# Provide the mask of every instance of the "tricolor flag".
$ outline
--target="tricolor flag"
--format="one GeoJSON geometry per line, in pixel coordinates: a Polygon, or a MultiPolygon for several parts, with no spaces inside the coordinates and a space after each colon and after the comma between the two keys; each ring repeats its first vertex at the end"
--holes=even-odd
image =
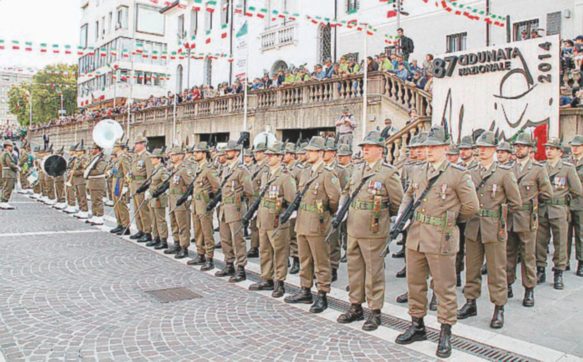
{"type": "Polygon", "coordinates": [[[82,56],[83,54],[83,48],[81,46],[77,46],[77,54],[78,56],[82,56]]]}
{"type": "Polygon", "coordinates": [[[18,50],[20,49],[20,45],[19,41],[15,40],[13,40],[12,43],[12,49],[14,50],[18,50]]]}
{"type": "Polygon", "coordinates": [[[25,42],[25,51],[30,52],[32,51],[32,42],[25,42]]]}
{"type": "Polygon", "coordinates": [[[206,2],[206,11],[212,14],[215,10],[216,8],[217,2],[213,0],[206,2]]]}
{"type": "Polygon", "coordinates": [[[228,34],[227,32],[227,28],[228,24],[223,24],[221,27],[221,39],[223,39],[227,38],[228,34]]]}
{"type": "Polygon", "coordinates": [[[198,12],[199,11],[202,9],[202,0],[194,0],[193,10],[198,12]]]}
{"type": "Polygon", "coordinates": [[[210,44],[212,40],[211,39],[211,30],[207,30],[205,36],[206,34],[205,44],[210,44]]]}
{"type": "Polygon", "coordinates": [[[256,16],[262,19],[264,19],[268,13],[268,9],[266,8],[261,8],[256,14],[256,16]]]}
{"type": "Polygon", "coordinates": [[[4,46],[5,41],[2,39],[0,39],[0,50],[4,50],[5,48],[5,44],[4,46]]]}
{"type": "Polygon", "coordinates": [[[52,47],[52,51],[54,54],[58,54],[60,53],[59,44],[53,44],[52,47]]]}

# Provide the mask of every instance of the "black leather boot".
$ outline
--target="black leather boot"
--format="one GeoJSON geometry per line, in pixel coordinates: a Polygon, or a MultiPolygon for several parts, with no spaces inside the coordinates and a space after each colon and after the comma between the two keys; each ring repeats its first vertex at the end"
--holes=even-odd
{"type": "Polygon", "coordinates": [[[377,330],[381,323],[381,313],[380,309],[374,309],[376,310],[371,310],[370,314],[369,314],[367,319],[361,328],[365,331],[372,331],[377,330]]]}
{"type": "Polygon", "coordinates": [[[173,246],[164,251],[164,254],[174,254],[178,253],[181,249],[180,245],[176,243],[173,246]]]}
{"type": "Polygon", "coordinates": [[[397,252],[392,254],[392,257],[395,258],[404,258],[405,256],[405,249],[404,247],[399,251],[397,252]]]}
{"type": "Polygon", "coordinates": [[[200,269],[200,271],[208,271],[214,269],[214,262],[212,258],[206,258],[206,262],[204,264],[200,269]]]}
{"type": "Polygon", "coordinates": [[[441,358],[446,358],[450,357],[452,349],[451,344],[451,325],[442,324],[440,334],[436,355],[441,358]]]}
{"type": "Polygon", "coordinates": [[[278,298],[282,297],[285,293],[284,282],[282,281],[275,281],[274,283],[274,287],[273,291],[271,295],[274,298],[278,298]]]}
{"type": "Polygon", "coordinates": [[[273,280],[266,280],[268,281],[263,281],[256,283],[252,284],[249,286],[249,290],[254,291],[264,291],[273,290],[274,288],[274,284],[273,280]]]}
{"type": "Polygon", "coordinates": [[[168,244],[166,239],[161,239],[159,243],[156,245],[154,247],[155,250],[161,250],[166,249],[168,248],[168,244]]]}
{"type": "Polygon", "coordinates": [[[143,237],[144,235],[145,234],[141,231],[138,231],[137,233],[130,236],[130,239],[133,240],[137,240],[143,237]]]}
{"type": "Polygon", "coordinates": [[[534,297],[534,289],[532,288],[526,288],[524,298],[522,304],[526,307],[533,307],[535,302],[534,297]]]}
{"type": "Polygon", "coordinates": [[[234,264],[232,263],[226,263],[225,267],[215,273],[215,276],[220,277],[231,276],[235,275],[235,271],[234,264]]]}
{"type": "Polygon", "coordinates": [[[117,225],[116,228],[111,229],[110,232],[110,233],[115,234],[124,230],[124,227],[120,225],[117,225]]]}
{"type": "Polygon", "coordinates": [[[182,259],[187,257],[188,255],[188,249],[184,247],[181,247],[179,251],[178,251],[174,257],[176,259],[182,259]]]}
{"type": "Polygon", "coordinates": [[[460,319],[465,319],[469,317],[477,316],[477,308],[475,299],[467,299],[467,301],[457,313],[457,318],[460,319]]]}
{"type": "Polygon", "coordinates": [[[141,238],[136,241],[139,243],[146,243],[152,241],[152,237],[150,233],[145,233],[141,238]]]}
{"type": "Polygon", "coordinates": [[[503,327],[504,323],[504,306],[495,306],[495,308],[492,319],[490,325],[491,328],[495,329],[499,329],[503,327]]]}
{"type": "Polygon", "coordinates": [[[423,341],[427,339],[426,331],[423,318],[412,317],[412,322],[408,329],[403,333],[398,336],[395,341],[398,344],[405,345],[413,343],[419,341],[423,341]]]}
{"type": "Polygon", "coordinates": [[[250,248],[248,252],[247,253],[247,257],[250,258],[256,258],[260,255],[259,254],[258,248],[250,248]]]}
{"type": "Polygon", "coordinates": [[[577,272],[576,270],[576,275],[580,277],[583,277],[583,263],[582,261],[578,261],[577,272]]]}
{"type": "Polygon", "coordinates": [[[487,267],[488,266],[484,263],[481,268],[481,273],[482,275],[486,275],[488,272],[487,267]]]}
{"type": "Polygon", "coordinates": [[[292,304],[311,304],[313,301],[312,295],[310,289],[311,288],[302,288],[296,293],[291,295],[284,298],[284,302],[292,304]]]}
{"type": "Polygon", "coordinates": [[[337,318],[337,322],[343,324],[351,323],[351,322],[363,320],[364,318],[364,313],[361,304],[352,304],[350,308],[347,312],[342,314],[337,318]]]}
{"type": "Polygon", "coordinates": [[[292,265],[289,271],[290,274],[295,274],[299,273],[300,268],[299,257],[292,257],[293,261],[292,265]]]}
{"type": "Polygon", "coordinates": [[[235,275],[234,275],[229,278],[229,282],[232,283],[237,283],[246,280],[246,274],[245,270],[243,266],[238,266],[235,275]]]}
{"type": "Polygon", "coordinates": [[[188,265],[195,266],[202,265],[206,262],[206,258],[204,254],[197,254],[197,256],[193,259],[188,261],[187,264],[188,265]]]}
{"type": "Polygon", "coordinates": [[[554,289],[559,290],[560,290],[564,289],[563,276],[563,271],[559,270],[555,270],[554,273],[554,286],[553,284],[554,289]]]}
{"type": "Polygon", "coordinates": [[[396,278],[405,278],[406,276],[406,266],[404,266],[400,271],[396,273],[396,278]]]}
{"type": "Polygon", "coordinates": [[[131,234],[130,229],[129,227],[122,227],[122,229],[118,232],[115,234],[118,235],[122,236],[129,235],[131,234]]]}
{"type": "Polygon", "coordinates": [[[345,252],[342,256],[340,260],[341,263],[346,263],[347,261],[347,253],[345,252]]]}
{"type": "Polygon", "coordinates": [[[216,243],[214,247],[216,249],[221,249],[222,247],[222,245],[220,241],[216,243]]]}
{"type": "Polygon", "coordinates": [[[507,298],[513,298],[513,292],[512,285],[508,285],[507,292],[507,298]]]}
{"type": "Polygon", "coordinates": [[[337,269],[333,268],[331,270],[331,282],[333,282],[337,281],[338,278],[337,269]]]}
{"type": "Polygon", "coordinates": [[[434,293],[433,291],[431,300],[429,304],[429,310],[433,311],[437,311],[438,301],[435,292],[434,293]]]}
{"type": "Polygon", "coordinates": [[[315,301],[312,306],[311,306],[309,311],[312,313],[320,313],[327,309],[328,307],[327,299],[326,294],[325,292],[319,291],[315,301]]]}
{"type": "Polygon", "coordinates": [[[543,267],[537,267],[537,284],[541,284],[546,282],[546,275],[545,268],[543,267]]]}
{"type": "Polygon", "coordinates": [[[461,273],[457,273],[456,276],[456,287],[460,287],[462,286],[462,282],[461,273]]]}
{"type": "Polygon", "coordinates": [[[406,303],[408,303],[408,292],[406,292],[402,294],[398,296],[397,295],[396,302],[401,304],[406,303]]]}
{"type": "Polygon", "coordinates": [[[150,247],[152,247],[158,245],[160,242],[161,241],[159,237],[157,237],[147,243],[145,246],[150,247]]]}

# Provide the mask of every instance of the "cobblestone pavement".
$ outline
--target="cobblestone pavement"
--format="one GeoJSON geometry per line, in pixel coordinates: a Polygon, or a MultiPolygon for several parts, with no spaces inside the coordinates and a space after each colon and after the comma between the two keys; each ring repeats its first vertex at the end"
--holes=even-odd
{"type": "Polygon", "coordinates": [[[96,230],[72,218],[22,197],[16,197],[16,211],[0,211],[0,350],[7,361],[30,360],[113,360],[117,361],[132,360],[324,360],[423,360],[428,358],[424,355],[382,340],[369,334],[328,321],[260,294],[247,291],[110,235],[96,230]],[[198,299],[168,303],[160,303],[144,291],[184,286],[200,295],[198,299]]]}

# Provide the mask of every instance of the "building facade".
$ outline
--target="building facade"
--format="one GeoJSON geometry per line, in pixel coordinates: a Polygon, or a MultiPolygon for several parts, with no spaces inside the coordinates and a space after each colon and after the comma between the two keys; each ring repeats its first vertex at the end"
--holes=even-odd
{"type": "Polygon", "coordinates": [[[11,114],[9,108],[9,104],[8,93],[11,87],[21,83],[26,82],[31,83],[33,75],[28,73],[17,72],[11,71],[5,70],[7,71],[0,71],[0,124],[5,125],[17,125],[17,119],[16,115],[11,114]]]}
{"type": "Polygon", "coordinates": [[[148,0],[81,0],[80,46],[86,54],[79,58],[78,101],[79,106],[93,105],[104,101],[134,99],[145,99],[152,95],[157,96],[163,95],[167,87],[167,60],[160,56],[167,51],[165,35],[165,18],[160,12],[162,6],[148,0]]]}

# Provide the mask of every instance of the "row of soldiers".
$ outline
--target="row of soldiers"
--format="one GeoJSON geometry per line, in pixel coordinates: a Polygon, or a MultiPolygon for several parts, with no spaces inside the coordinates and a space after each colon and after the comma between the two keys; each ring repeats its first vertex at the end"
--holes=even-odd
{"type": "MultiPolygon", "coordinates": [[[[124,144],[116,143],[110,175],[118,227],[110,231],[121,235],[127,234],[133,217],[139,231],[129,237],[180,259],[187,257],[193,228],[197,254],[188,264],[201,266],[201,271],[214,269],[213,213],[218,218],[220,239],[226,266],[215,274],[232,282],[244,281],[247,258],[258,251],[261,265],[261,281],[250,286],[250,290],[270,290],[275,298],[284,297],[289,257],[293,258],[292,269],[299,263],[301,290],[284,298],[285,302],[311,304],[310,311],[317,314],[327,308],[327,295],[338,268],[341,245],[345,236],[348,267],[350,309],[338,317],[339,324],[365,320],[362,304],[366,302],[370,310],[362,329],[371,331],[378,328],[385,294],[384,252],[393,216],[399,220],[409,212],[409,205],[416,205],[404,238],[409,310],[412,320],[410,328],[397,337],[396,343],[405,344],[427,339],[423,320],[428,308],[428,278],[434,292],[438,321],[442,324],[437,355],[444,358],[451,354],[451,328],[457,320],[477,315],[476,299],[480,297],[482,264],[487,263],[490,300],[495,305],[491,328],[501,328],[504,323],[504,307],[511,290],[520,256],[525,307],[534,306],[534,286],[544,282],[549,241],[552,233],[554,248],[554,287],[564,288],[562,273],[567,267],[569,217],[575,212],[583,194],[578,166],[561,160],[562,146],[560,140],[550,139],[545,145],[548,162],[544,164],[531,160],[533,141],[529,134],[520,134],[514,142],[514,164],[503,164],[494,160],[498,145],[492,132],[484,132],[475,143],[465,140],[459,146],[460,161],[454,160],[458,151],[452,148],[443,128],[435,127],[426,135],[420,135],[410,143],[410,160],[399,170],[384,162],[385,140],[374,130],[360,142],[362,161],[350,162],[351,150],[316,136],[298,150],[280,142],[246,151],[236,141],[229,141],[225,149],[211,159],[212,150],[203,142],[188,150],[176,146],[169,151],[170,165],[164,165],[165,155],[162,150],[146,151],[146,138],[137,137],[132,155],[124,144]],[[464,261],[467,267],[464,291],[467,302],[458,310],[455,284],[460,284],[464,261]],[[348,212],[340,233],[330,225],[346,207],[348,212]],[[243,235],[248,224],[251,236],[251,248],[247,251],[243,235]],[[167,211],[175,245],[168,245],[167,211]],[[212,206],[220,193],[220,202],[216,211],[212,206]],[[282,217],[291,208],[296,217],[282,217]],[[310,293],[316,279],[316,298],[310,293]],[[128,202],[134,202],[134,212],[130,214],[128,202]]],[[[83,162],[105,180],[107,166],[98,167],[101,150],[94,146],[92,160],[83,162]]],[[[583,137],[578,136],[571,143],[576,165],[583,164],[583,137]]],[[[582,245],[577,224],[574,228],[578,261],[582,245]]],[[[98,203],[106,190],[91,196],[98,203]]],[[[83,166],[71,167],[70,174],[79,173],[83,166]]],[[[99,206],[92,211],[100,218],[99,206]]]]}

